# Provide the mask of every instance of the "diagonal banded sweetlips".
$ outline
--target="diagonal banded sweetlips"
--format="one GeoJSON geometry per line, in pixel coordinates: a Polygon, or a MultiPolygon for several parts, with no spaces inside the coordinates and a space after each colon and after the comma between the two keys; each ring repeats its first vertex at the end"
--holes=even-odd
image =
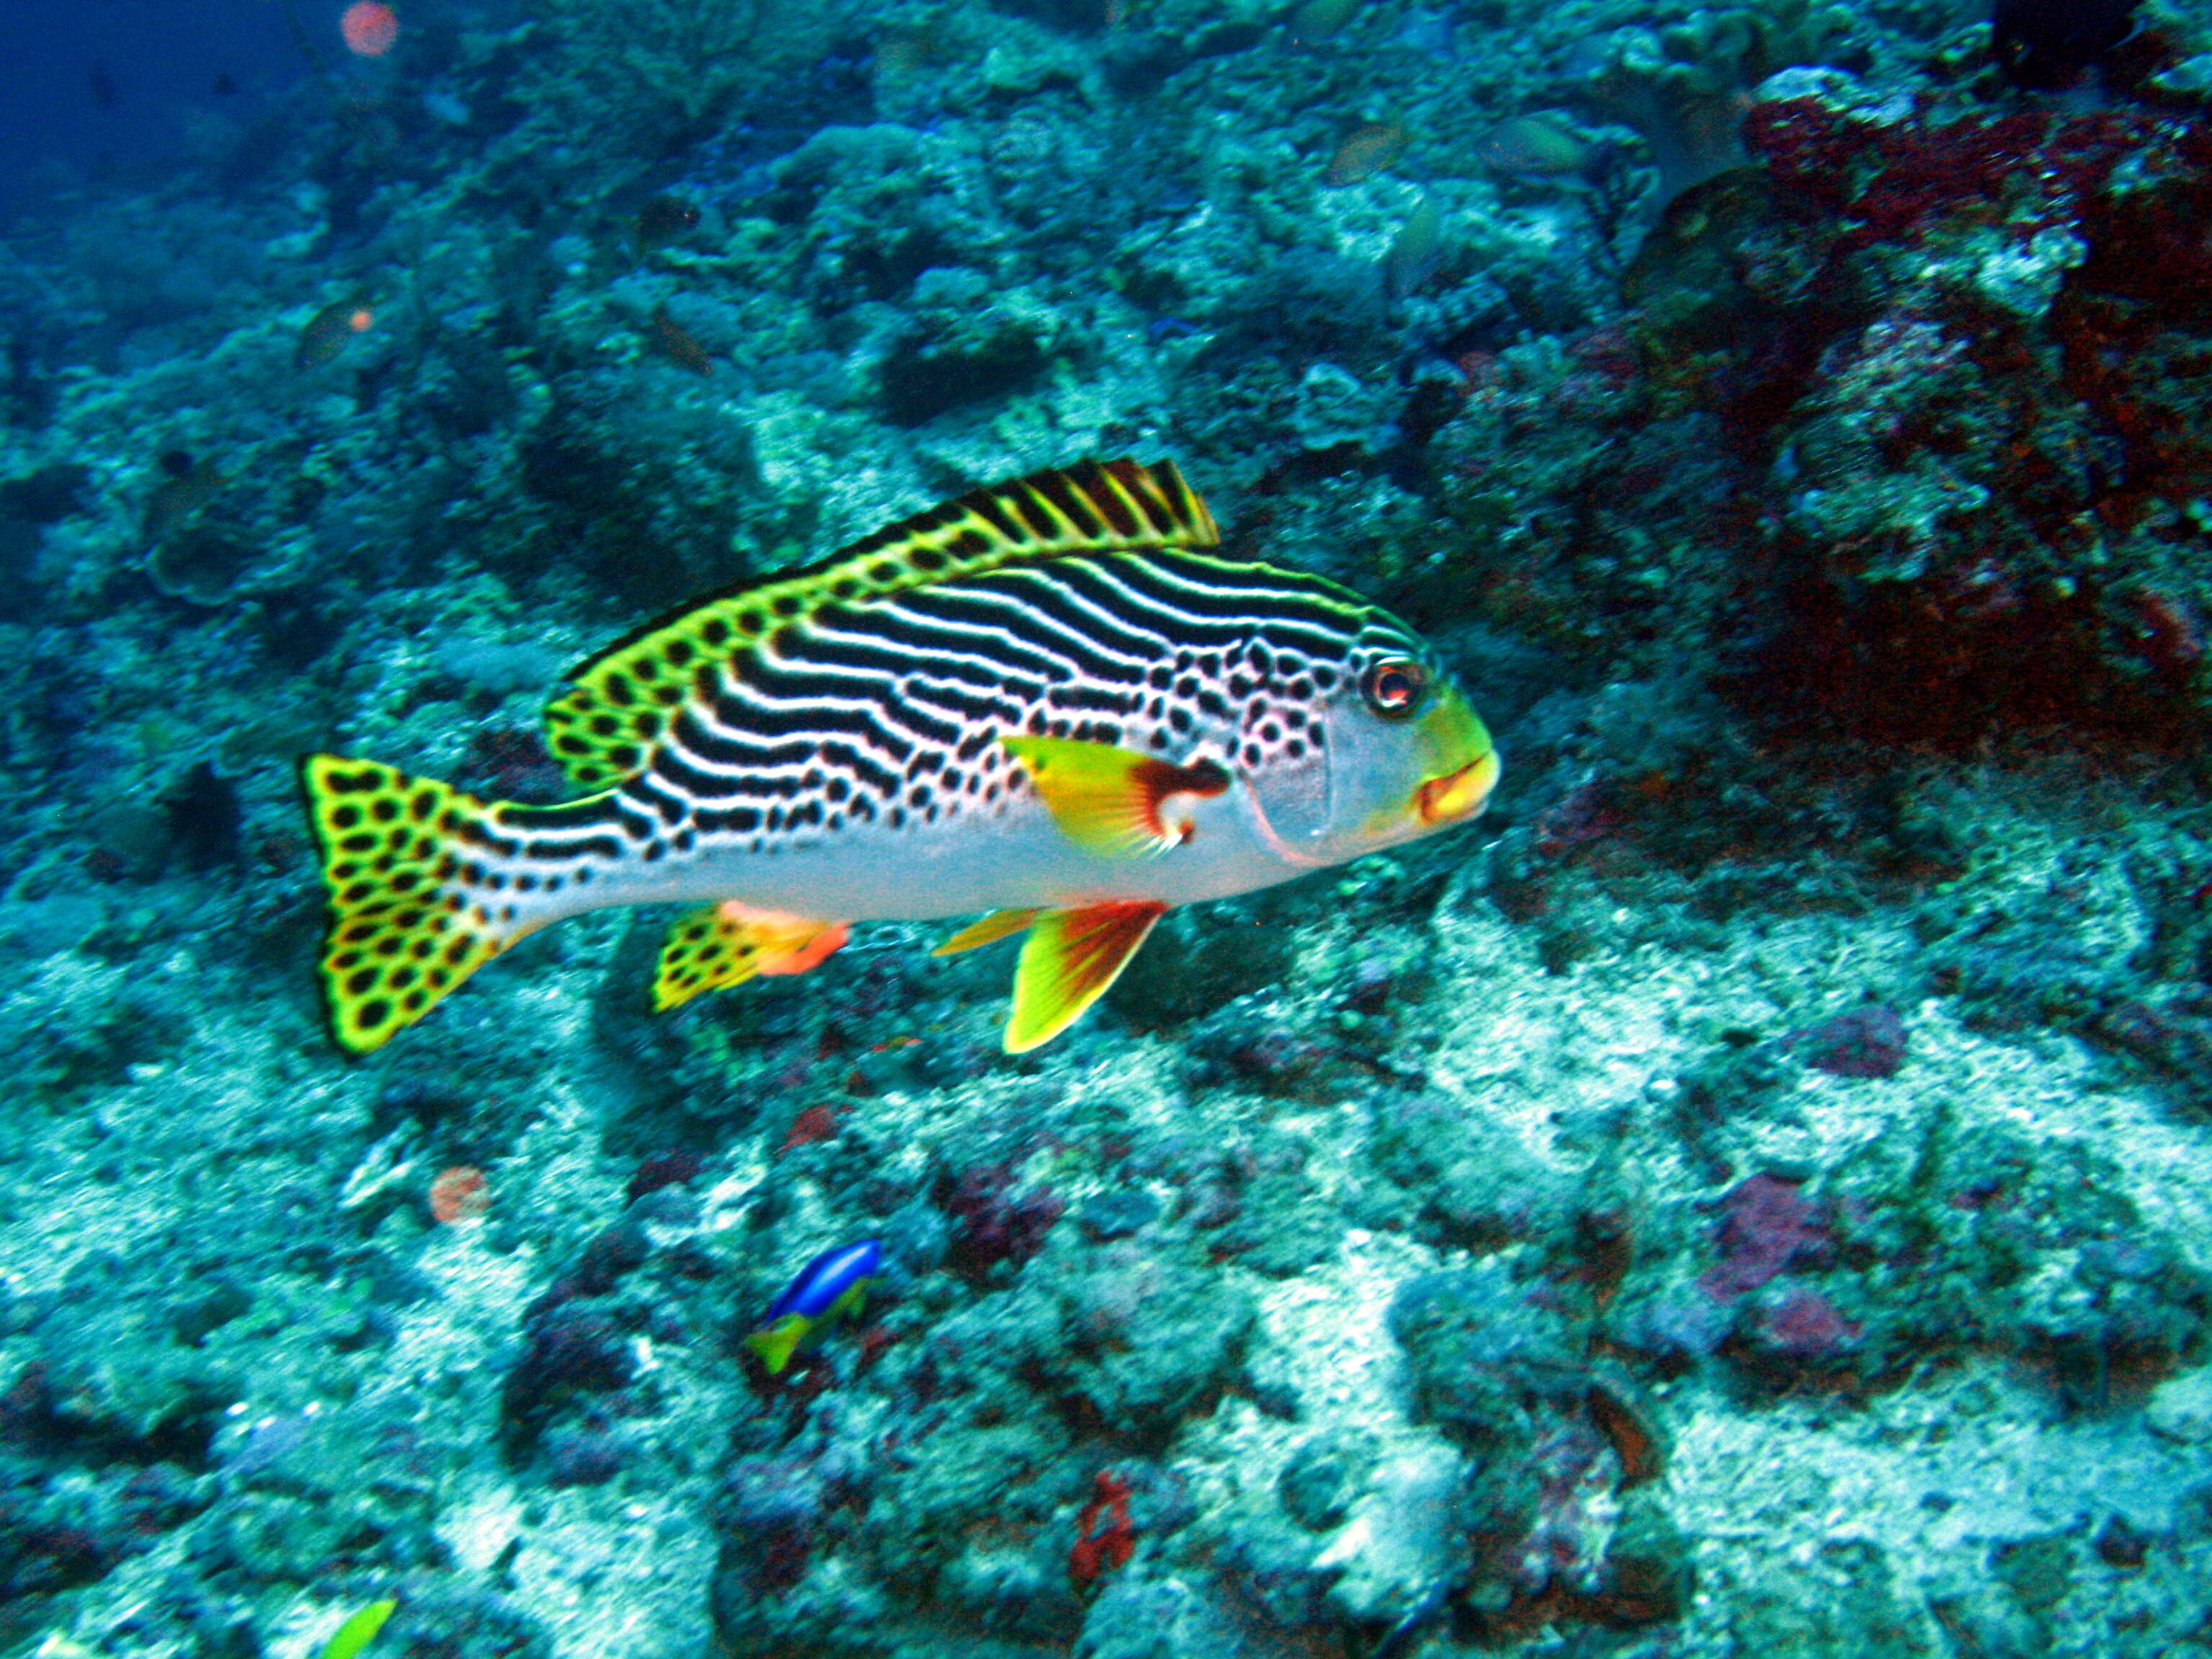
{"type": "Polygon", "coordinates": [[[559,918],[611,906],[685,902],[661,954],[653,996],[661,1009],[755,975],[807,971],[845,941],[851,922],[988,914],[939,947],[950,953],[1025,931],[1004,1045],[1017,1053],[1049,1041],[1110,986],[1166,908],[1252,890],[1449,826],[1481,810],[1499,767],[1484,726],[1423,641],[1389,613],[1323,578],[1204,553],[1218,540],[1210,513],[1171,465],[1119,460],[1048,471],[972,492],[870,536],[817,566],[703,597],[580,664],[545,713],[549,746],[580,794],[561,805],[490,802],[375,763],[314,754],[301,763],[331,911],[319,969],[337,1041],[355,1054],[374,1050],[517,939],[559,918]]]}

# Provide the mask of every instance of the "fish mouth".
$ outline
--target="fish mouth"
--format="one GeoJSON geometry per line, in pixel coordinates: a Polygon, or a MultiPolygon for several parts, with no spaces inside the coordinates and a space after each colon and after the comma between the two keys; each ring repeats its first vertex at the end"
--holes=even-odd
{"type": "Polygon", "coordinates": [[[1495,786],[1502,769],[1494,748],[1461,769],[1424,781],[1414,792],[1414,809],[1425,826],[1436,827],[1456,822],[1480,811],[1495,786]]]}

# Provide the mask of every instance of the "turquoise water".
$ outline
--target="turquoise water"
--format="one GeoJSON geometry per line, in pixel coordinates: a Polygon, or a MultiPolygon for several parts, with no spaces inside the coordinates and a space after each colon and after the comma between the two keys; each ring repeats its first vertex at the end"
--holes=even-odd
{"type": "MultiPolygon", "coordinates": [[[[366,1608],[364,1654],[560,1659],[1444,1659],[1500,1655],[2168,1656],[2202,1644],[2212,1611],[2212,863],[2203,766],[2212,548],[2212,33],[2172,0],[2057,15],[1951,6],[1101,3],[434,5],[353,18],[307,4],[8,17],[21,36],[0,267],[0,1036],[15,1080],[0,1130],[0,1654],[315,1659],[366,1608]],[[373,1053],[349,1055],[323,1006],[325,890],[296,761],[336,752],[523,804],[573,795],[540,720],[580,663],[702,593],[771,580],[972,489],[1118,456],[1173,463],[1211,509],[1226,556],[1328,577],[1404,618],[1494,734],[1504,771],[1485,814],[1237,897],[1170,909],[1098,1006],[1030,1053],[1004,1051],[1017,945],[931,955],[961,924],[862,921],[820,963],[652,1012],[668,906],[597,909],[528,936],[373,1053]]],[[[1187,787],[1238,758],[1191,739],[1187,787]]]]}

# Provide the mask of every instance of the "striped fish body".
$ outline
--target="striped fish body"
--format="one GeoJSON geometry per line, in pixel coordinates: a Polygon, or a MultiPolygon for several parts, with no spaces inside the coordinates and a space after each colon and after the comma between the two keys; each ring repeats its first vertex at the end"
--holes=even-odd
{"type": "Polygon", "coordinates": [[[977,492],[881,532],[819,567],[698,601],[584,663],[548,713],[549,744],[584,794],[559,806],[486,803],[374,763],[311,757],[304,773],[333,902],[322,975],[340,1042],[358,1052],[377,1046],[512,941],[560,917],[612,905],[684,902],[710,907],[677,923],[655,989],[663,1006],[757,973],[803,970],[842,940],[846,922],[997,913],[956,939],[955,949],[1028,927],[1008,1046],[1035,1047],[1096,999],[1165,907],[1245,892],[1446,826],[1478,811],[1498,770],[1486,732],[1421,641],[1389,614],[1321,578],[1212,556],[1212,520],[1172,467],[1122,461],[1046,473],[977,492]]]}
{"type": "Polygon", "coordinates": [[[769,807],[688,803],[672,826],[654,811],[659,800],[650,786],[623,785],[587,825],[563,814],[548,822],[530,808],[509,808],[499,821],[513,832],[482,862],[514,884],[535,877],[532,892],[504,891],[498,916],[527,931],[569,915],[614,905],[738,901],[754,909],[856,921],[927,921],[980,910],[1054,907],[1109,900],[1156,901],[1170,906],[1232,896],[1306,872],[1267,847],[1250,824],[1242,793],[1194,801],[1188,858],[1139,861],[1089,853],[1073,843],[1032,790],[1001,784],[999,800],[963,796],[928,821],[926,808],[909,808],[902,827],[877,819],[768,830],[769,807]],[[763,828],[750,833],[728,822],[748,809],[763,828]],[[649,855],[656,843],[671,849],[659,859],[649,855]]]}
{"type": "MultiPolygon", "coordinates": [[[[536,884],[501,904],[532,926],[604,904],[740,899],[760,908],[858,920],[925,920],[977,910],[1123,899],[1185,903],[1245,892],[1311,868],[1268,845],[1256,786],[1242,781],[1208,796],[1186,790],[1190,832],[1171,858],[1132,858],[1085,848],[1067,836],[1001,737],[1023,733],[1104,744],[1149,756],[1231,756],[1307,830],[1328,787],[1323,730],[1312,707],[1346,675],[1347,642],[1326,628],[1241,618],[1201,632],[1197,618],[1156,607],[1171,556],[1157,552],[1058,561],[843,607],[786,629],[743,678],[720,667],[665,733],[649,766],[600,797],[554,809],[506,808],[495,869],[536,884]],[[1043,603],[1084,580],[1094,584],[1096,608],[1052,621],[1043,603]],[[1110,650],[1092,643],[1110,615],[1126,632],[1110,650]],[[781,734],[803,721],[822,733],[793,741],[781,734]]],[[[1185,570],[1197,593],[1218,594],[1224,574],[1272,578],[1261,566],[1185,570]]],[[[1276,581],[1247,590],[1248,607],[1270,617],[1300,591],[1276,581]]]]}

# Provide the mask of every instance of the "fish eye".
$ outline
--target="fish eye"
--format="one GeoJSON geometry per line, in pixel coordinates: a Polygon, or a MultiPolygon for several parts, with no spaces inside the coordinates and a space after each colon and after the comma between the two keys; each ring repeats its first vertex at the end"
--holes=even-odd
{"type": "Polygon", "coordinates": [[[1402,719],[1410,714],[1428,688],[1430,675],[1420,664],[1407,659],[1388,659],[1371,665],[1363,677],[1361,688],[1364,699],[1373,712],[1387,720],[1402,719]]]}

